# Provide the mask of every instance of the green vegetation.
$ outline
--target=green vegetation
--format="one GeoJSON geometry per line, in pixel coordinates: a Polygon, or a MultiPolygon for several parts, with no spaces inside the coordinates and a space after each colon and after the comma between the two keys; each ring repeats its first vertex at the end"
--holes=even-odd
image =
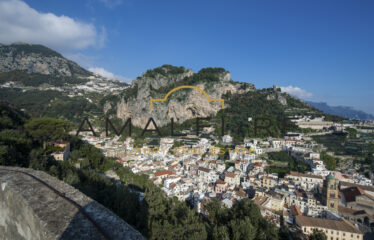
{"type": "Polygon", "coordinates": [[[337,165],[337,158],[335,158],[329,155],[325,152],[322,152],[320,155],[321,160],[323,160],[324,164],[325,164],[327,169],[330,170],[335,170],[335,169],[337,165]]]}
{"type": "Polygon", "coordinates": [[[35,87],[43,85],[49,85],[57,87],[61,87],[65,84],[82,84],[88,81],[85,79],[73,77],[64,77],[52,75],[47,75],[35,73],[31,73],[31,74],[21,71],[16,70],[14,71],[0,73],[0,84],[11,81],[20,84],[24,86],[28,86],[35,87]]]}
{"type": "Polygon", "coordinates": [[[351,138],[356,138],[357,133],[358,133],[356,129],[352,128],[349,128],[349,127],[345,129],[348,133],[348,136],[351,138]]]}
{"type": "Polygon", "coordinates": [[[293,157],[287,154],[287,152],[282,151],[280,152],[269,152],[268,155],[271,165],[265,170],[268,172],[273,173],[277,173],[280,177],[284,177],[285,174],[291,172],[289,171],[294,171],[301,172],[310,171],[310,166],[305,163],[301,161],[299,161],[293,157]],[[277,165],[272,161],[276,161],[284,163],[288,163],[286,167],[275,166],[277,165]]]}
{"type": "Polygon", "coordinates": [[[247,199],[238,202],[231,209],[223,208],[217,200],[212,200],[206,207],[207,211],[209,214],[207,218],[211,226],[208,232],[211,239],[247,239],[251,240],[256,239],[278,239],[278,233],[275,228],[275,227],[262,217],[259,209],[252,200],[247,199]]]}
{"type": "Polygon", "coordinates": [[[345,154],[344,141],[345,143],[347,134],[329,134],[327,135],[313,136],[313,138],[317,143],[322,144],[326,147],[327,147],[328,151],[334,152],[334,153],[338,155],[342,155],[345,154]]]}
{"type": "Polygon", "coordinates": [[[29,135],[34,139],[37,140],[44,139],[49,141],[52,140],[67,138],[68,134],[68,132],[71,128],[70,124],[68,122],[56,119],[50,118],[41,118],[37,119],[30,119],[24,126],[24,128],[29,135]]]}
{"type": "Polygon", "coordinates": [[[164,76],[170,74],[174,75],[177,74],[181,74],[185,72],[185,68],[181,66],[181,67],[172,66],[172,65],[165,64],[160,67],[152,69],[146,71],[145,76],[148,77],[152,78],[156,77],[157,74],[164,75],[164,76]]]}
{"type": "Polygon", "coordinates": [[[370,152],[370,144],[366,143],[364,139],[355,137],[357,133],[355,129],[348,129],[348,134],[344,133],[340,134],[332,134],[317,136],[313,136],[313,138],[317,143],[322,144],[327,147],[328,151],[332,152],[336,155],[350,155],[358,157],[362,157],[366,156],[366,154],[370,152]]]}
{"type": "Polygon", "coordinates": [[[323,231],[315,229],[313,229],[313,233],[309,236],[309,240],[327,240],[327,237],[323,231]]]}
{"type": "Polygon", "coordinates": [[[219,82],[219,79],[218,74],[226,72],[227,71],[223,68],[203,68],[197,73],[192,76],[193,81],[197,83],[197,82],[201,82],[203,81],[208,83],[213,82],[219,82]]]}
{"type": "Polygon", "coordinates": [[[49,90],[47,91],[32,90],[24,92],[19,89],[6,89],[2,88],[0,91],[1,99],[7,100],[9,99],[13,105],[20,109],[25,109],[31,117],[49,117],[58,118],[71,121],[76,124],[81,122],[84,116],[90,116],[95,114],[102,115],[102,109],[95,104],[90,102],[85,97],[75,97],[71,98],[58,91],[49,90]]]}
{"type": "MultiPolygon", "coordinates": [[[[216,116],[217,122],[216,134],[220,134],[221,130],[220,123],[221,116],[225,116],[225,132],[231,132],[231,135],[238,141],[242,141],[246,137],[264,137],[271,136],[278,137],[282,135],[283,125],[283,120],[288,117],[285,112],[285,107],[275,100],[267,100],[268,93],[264,91],[251,91],[244,94],[237,94],[233,95],[230,93],[225,94],[222,98],[225,99],[225,105],[227,106],[225,110],[221,110],[216,116]],[[259,128],[259,126],[269,126],[269,131],[259,128]],[[258,129],[255,133],[255,124],[257,120],[258,129]],[[247,120],[251,117],[252,121],[247,120]]],[[[285,120],[286,125],[291,125],[285,130],[289,131],[297,127],[293,123],[288,120],[285,120]]]]}
{"type": "Polygon", "coordinates": [[[271,160],[283,162],[288,162],[292,161],[292,158],[287,152],[283,151],[279,151],[281,152],[269,152],[268,155],[269,159],[271,160]]]}
{"type": "Polygon", "coordinates": [[[15,54],[21,54],[19,53],[29,54],[33,53],[40,54],[47,57],[62,57],[62,55],[53,50],[42,45],[36,44],[13,44],[9,46],[2,46],[5,47],[15,47],[16,49],[15,54]]]}
{"type": "Polygon", "coordinates": [[[374,129],[374,127],[370,126],[357,126],[358,129],[365,129],[370,130],[374,129]]]}

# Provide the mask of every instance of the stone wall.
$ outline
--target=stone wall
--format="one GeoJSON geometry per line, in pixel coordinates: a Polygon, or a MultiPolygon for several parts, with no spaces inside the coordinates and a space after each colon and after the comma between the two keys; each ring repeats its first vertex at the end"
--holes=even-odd
{"type": "Polygon", "coordinates": [[[31,169],[6,167],[0,166],[0,239],[9,239],[13,240],[20,239],[144,239],[142,235],[121,219],[112,212],[74,188],[43,172],[37,171],[31,169]],[[15,171],[21,171],[30,174],[29,175],[15,171]],[[64,195],[55,194],[58,192],[64,195]]]}

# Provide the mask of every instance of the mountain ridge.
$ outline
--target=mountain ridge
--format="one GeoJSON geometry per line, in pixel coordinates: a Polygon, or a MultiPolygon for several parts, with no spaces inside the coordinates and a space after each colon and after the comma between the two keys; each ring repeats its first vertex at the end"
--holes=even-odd
{"type": "Polygon", "coordinates": [[[363,111],[354,109],[353,107],[345,106],[331,106],[329,105],[325,102],[321,102],[305,101],[309,104],[325,112],[330,114],[334,114],[339,116],[344,117],[351,119],[368,120],[374,120],[374,115],[367,113],[363,111]]]}
{"type": "Polygon", "coordinates": [[[77,77],[81,76],[85,77],[93,75],[91,72],[81,67],[76,63],[63,57],[61,54],[51,49],[39,44],[18,43],[14,43],[9,45],[0,44],[0,72],[8,72],[16,70],[20,70],[30,74],[34,73],[47,75],[54,74],[61,77],[77,77]]]}
{"type": "MultiPolygon", "coordinates": [[[[72,72],[60,67],[53,61],[61,61],[65,64],[71,63],[60,54],[43,46],[20,43],[7,46],[0,44],[0,92],[1,96],[33,117],[40,117],[44,116],[61,118],[75,123],[80,122],[83,116],[94,118],[108,116],[118,123],[123,122],[130,118],[135,127],[144,128],[149,119],[153,118],[160,127],[168,126],[172,117],[176,124],[183,124],[197,118],[203,118],[221,116],[232,117],[225,124],[225,129],[237,136],[243,137],[245,133],[255,134],[246,129],[253,128],[253,123],[247,120],[257,116],[269,118],[275,123],[273,129],[276,137],[280,135],[281,124],[285,116],[294,115],[307,115],[320,116],[324,114],[315,108],[283,92],[277,87],[258,89],[253,84],[245,82],[237,82],[232,79],[229,71],[219,67],[211,67],[203,68],[196,72],[181,66],[174,66],[166,64],[146,71],[129,85],[122,85],[117,81],[101,78],[91,73],[77,65],[72,72]],[[194,86],[204,91],[211,98],[218,99],[223,98],[225,102],[225,110],[220,102],[209,101],[205,95],[192,89],[181,89],[172,93],[165,102],[156,102],[150,110],[150,99],[162,99],[170,90],[185,85],[194,86]],[[15,58],[24,65],[9,67],[9,62],[15,58]],[[48,71],[43,70],[40,65],[45,67],[48,71]],[[76,73],[75,69],[83,69],[76,73]]],[[[102,123],[94,124],[102,128],[102,123]]]]}

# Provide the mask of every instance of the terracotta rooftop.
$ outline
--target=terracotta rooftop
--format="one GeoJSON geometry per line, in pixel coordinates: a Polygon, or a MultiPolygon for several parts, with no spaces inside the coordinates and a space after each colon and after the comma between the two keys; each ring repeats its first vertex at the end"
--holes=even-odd
{"type": "Polygon", "coordinates": [[[198,167],[198,168],[199,171],[203,171],[209,173],[210,171],[210,169],[202,167],[198,167]]]}
{"type": "Polygon", "coordinates": [[[302,215],[302,214],[298,206],[294,205],[293,204],[290,208],[291,213],[293,216],[297,216],[302,215]]]}
{"type": "Polygon", "coordinates": [[[269,198],[265,196],[258,197],[258,196],[253,199],[253,200],[256,205],[260,206],[269,198]]]}
{"type": "Polygon", "coordinates": [[[340,181],[340,184],[341,188],[353,187],[357,187],[356,186],[361,188],[362,190],[367,191],[374,192],[374,187],[372,186],[361,185],[348,182],[340,181]]]}
{"type": "Polygon", "coordinates": [[[225,173],[225,177],[233,178],[237,175],[235,173],[227,172],[225,173]]]}
{"type": "Polygon", "coordinates": [[[219,178],[216,182],[216,186],[218,184],[224,185],[226,183],[220,179],[219,178]]]}
{"type": "Polygon", "coordinates": [[[156,177],[164,175],[173,175],[174,173],[168,170],[164,170],[164,171],[157,172],[153,175],[156,177]]]}
{"type": "Polygon", "coordinates": [[[359,196],[365,194],[365,191],[364,191],[360,188],[356,186],[354,187],[349,187],[341,190],[342,195],[343,195],[346,202],[354,202],[356,200],[356,196],[359,196]]]}
{"type": "Polygon", "coordinates": [[[347,208],[342,206],[338,206],[338,212],[340,213],[344,213],[352,215],[356,215],[367,214],[365,210],[356,210],[351,208],[347,208]]]}

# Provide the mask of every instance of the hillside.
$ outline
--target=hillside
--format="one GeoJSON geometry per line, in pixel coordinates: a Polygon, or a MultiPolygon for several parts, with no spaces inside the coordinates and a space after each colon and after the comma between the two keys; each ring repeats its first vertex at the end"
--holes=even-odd
{"type": "MultiPolygon", "coordinates": [[[[184,129],[193,128],[195,123],[190,119],[211,117],[218,135],[220,132],[222,115],[225,119],[225,132],[232,134],[235,138],[240,140],[245,136],[255,136],[253,129],[254,121],[249,122],[247,118],[269,118],[272,123],[270,136],[280,136],[284,117],[295,115],[323,116],[323,112],[298,99],[292,97],[286,93],[282,93],[280,89],[275,87],[266,89],[256,89],[253,84],[235,81],[231,79],[230,72],[222,68],[205,68],[195,73],[190,69],[168,65],[163,66],[147,71],[135,80],[130,87],[115,96],[109,95],[101,100],[103,111],[113,118],[125,120],[130,117],[134,125],[143,128],[151,117],[155,120],[158,126],[170,126],[171,117],[176,123],[183,124],[184,129]],[[168,92],[178,87],[187,85],[197,87],[207,93],[211,99],[224,99],[225,109],[221,109],[221,102],[208,101],[206,96],[198,90],[190,89],[180,89],[170,94],[165,101],[154,102],[150,110],[150,99],[163,99],[168,92]]],[[[260,131],[255,135],[262,136],[269,136],[268,132],[260,131]]],[[[327,115],[328,119],[340,120],[341,118],[327,115]]],[[[258,125],[268,125],[266,121],[258,125]]],[[[291,124],[288,120],[286,124],[291,124]]]]}
{"type": "MultiPolygon", "coordinates": [[[[220,118],[224,116],[225,126],[225,132],[234,135],[236,139],[241,139],[245,136],[254,136],[253,126],[254,121],[248,122],[248,118],[269,118],[272,124],[270,134],[266,131],[261,131],[256,134],[262,136],[280,136],[284,117],[292,115],[301,115],[322,116],[323,112],[281,91],[276,87],[264,89],[256,89],[253,84],[242,82],[237,82],[232,79],[229,71],[222,68],[204,68],[195,73],[190,69],[167,65],[148,70],[133,81],[130,86],[122,82],[104,78],[89,72],[56,52],[43,46],[19,43],[10,45],[0,45],[0,87],[1,99],[6,100],[23,110],[32,117],[54,117],[67,120],[76,125],[86,116],[92,119],[101,119],[105,115],[109,116],[118,124],[132,117],[132,123],[135,127],[144,128],[149,118],[153,118],[159,127],[168,127],[172,117],[176,124],[188,129],[194,128],[192,119],[211,117],[218,134],[221,126],[220,118]],[[180,89],[170,94],[165,101],[155,101],[151,110],[150,99],[163,99],[168,92],[179,86],[195,86],[198,89],[180,89]],[[224,110],[220,101],[209,101],[205,93],[212,99],[224,99],[224,110]]],[[[338,120],[342,119],[327,114],[327,118],[338,120]]],[[[102,127],[103,123],[98,120],[93,123],[102,127]]],[[[258,123],[262,125],[268,123],[258,123]]]]}
{"type": "Polygon", "coordinates": [[[33,117],[41,117],[45,116],[58,118],[68,120],[74,123],[80,122],[83,116],[94,116],[102,115],[102,111],[99,107],[99,100],[109,94],[114,96],[129,85],[120,81],[105,78],[88,71],[81,67],[77,64],[65,58],[59,53],[41,45],[22,43],[16,43],[9,45],[0,45],[0,100],[5,100],[22,109],[28,114],[33,117]]]}

